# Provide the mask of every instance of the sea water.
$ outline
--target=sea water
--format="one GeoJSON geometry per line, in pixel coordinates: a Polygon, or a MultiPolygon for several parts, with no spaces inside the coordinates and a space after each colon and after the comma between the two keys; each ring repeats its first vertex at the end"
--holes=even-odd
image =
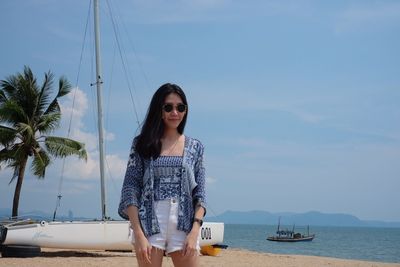
{"type": "MultiPolygon", "coordinates": [[[[267,236],[275,235],[276,230],[276,226],[256,225],[245,225],[225,224],[224,243],[232,248],[241,248],[254,251],[281,254],[310,255],[332,257],[346,259],[353,259],[373,261],[400,263],[400,228],[383,228],[361,227],[316,227],[310,226],[310,234],[317,234],[312,242],[274,242],[266,240],[267,236]]],[[[296,227],[295,232],[307,233],[306,227],[296,227]]],[[[281,229],[286,229],[286,227],[281,227],[281,229]]],[[[291,227],[287,227],[291,230],[291,227]]]]}

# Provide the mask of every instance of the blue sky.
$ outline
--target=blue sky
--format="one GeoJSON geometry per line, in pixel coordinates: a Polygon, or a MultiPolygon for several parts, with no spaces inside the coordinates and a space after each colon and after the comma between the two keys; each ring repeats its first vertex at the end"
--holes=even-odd
{"type": "MultiPolygon", "coordinates": [[[[201,139],[206,148],[207,187],[210,216],[229,210],[264,210],[274,212],[304,212],[312,210],[331,213],[349,213],[364,219],[399,221],[400,185],[400,1],[245,1],[223,0],[163,1],[100,1],[105,115],[107,138],[107,176],[108,213],[117,219],[116,211],[131,140],[137,132],[137,120],[142,120],[153,92],[165,81],[180,84],[188,96],[190,112],[185,134],[201,139]],[[112,13],[124,64],[119,54],[109,8],[112,13]],[[136,119],[129,89],[130,87],[138,115],[136,119]]],[[[93,37],[91,16],[85,42],[83,37],[89,6],[89,1],[20,0],[16,1],[1,1],[0,34],[0,80],[23,69],[28,64],[41,81],[45,72],[50,70],[58,77],[64,75],[76,86],[74,114],[70,136],[86,143],[89,154],[88,163],[70,159],[66,161],[62,190],[63,196],[59,213],[67,214],[70,209],[76,216],[99,217],[100,212],[94,88],[89,85],[93,80],[93,37]],[[82,45],[83,52],[81,69],[77,78],[82,45]]],[[[38,180],[27,172],[23,187],[20,207],[21,211],[40,210],[50,212],[54,210],[63,162],[57,159],[49,169],[45,180],[38,180]]],[[[0,170],[0,208],[10,208],[15,184],[9,185],[10,171],[0,170]]],[[[64,121],[57,134],[66,135],[71,112],[73,92],[62,100],[64,121]]]]}

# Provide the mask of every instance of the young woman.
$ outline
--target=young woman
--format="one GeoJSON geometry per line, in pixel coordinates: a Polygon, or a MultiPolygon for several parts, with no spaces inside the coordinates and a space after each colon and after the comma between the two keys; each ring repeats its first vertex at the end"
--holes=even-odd
{"type": "Polygon", "coordinates": [[[179,86],[167,83],[161,86],[153,96],[140,134],[134,138],[121,194],[121,199],[119,207],[119,214],[130,221],[133,232],[133,241],[139,266],[161,266],[164,253],[171,256],[174,266],[198,266],[199,241],[198,237],[205,213],[205,169],[203,163],[203,153],[204,149],[200,141],[183,135],[188,113],[188,106],[185,94],[179,86]]]}

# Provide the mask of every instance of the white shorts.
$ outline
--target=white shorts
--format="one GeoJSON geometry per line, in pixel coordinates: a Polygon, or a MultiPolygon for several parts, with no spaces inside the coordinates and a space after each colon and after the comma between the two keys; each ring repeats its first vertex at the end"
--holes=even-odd
{"type": "MultiPolygon", "coordinates": [[[[155,211],[159,225],[160,229],[160,233],[148,237],[149,243],[154,247],[164,250],[168,254],[177,251],[182,250],[187,236],[186,232],[177,229],[178,219],[178,210],[179,204],[178,200],[174,199],[160,200],[162,201],[155,201],[154,205],[155,211]]],[[[197,249],[200,250],[199,239],[197,239],[197,249]]],[[[134,243],[134,237],[132,234],[132,243],[134,243]]]]}

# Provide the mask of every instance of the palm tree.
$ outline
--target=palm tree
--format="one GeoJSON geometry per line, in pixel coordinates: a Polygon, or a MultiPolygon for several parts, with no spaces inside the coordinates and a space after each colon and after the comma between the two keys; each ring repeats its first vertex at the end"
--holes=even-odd
{"type": "Polygon", "coordinates": [[[57,95],[52,99],[54,75],[50,72],[46,73],[42,85],[39,86],[35,77],[29,67],[25,66],[23,73],[18,73],[0,81],[0,163],[14,170],[9,185],[17,178],[13,202],[12,216],[17,218],[18,214],[19,200],[26,167],[29,158],[32,157],[31,165],[31,169],[34,175],[43,179],[45,176],[46,167],[51,163],[52,158],[65,157],[71,155],[76,155],[80,158],[87,159],[87,154],[83,143],[78,142],[71,139],[48,135],[56,129],[59,125],[61,117],[61,112],[58,99],[68,94],[71,90],[71,86],[65,77],[59,79],[57,95]]]}

